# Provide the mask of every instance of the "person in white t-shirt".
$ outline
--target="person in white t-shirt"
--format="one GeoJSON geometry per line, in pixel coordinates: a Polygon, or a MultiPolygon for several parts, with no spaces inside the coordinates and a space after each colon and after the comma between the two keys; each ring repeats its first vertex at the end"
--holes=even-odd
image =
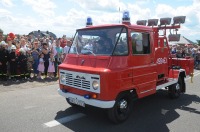
{"type": "Polygon", "coordinates": [[[71,41],[69,40],[67,40],[67,44],[64,48],[63,51],[64,59],[65,57],[68,53],[71,46],[71,41]]]}

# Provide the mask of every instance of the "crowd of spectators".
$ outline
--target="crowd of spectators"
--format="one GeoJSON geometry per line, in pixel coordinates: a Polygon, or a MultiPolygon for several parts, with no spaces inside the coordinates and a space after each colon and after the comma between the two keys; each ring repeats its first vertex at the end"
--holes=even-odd
{"type": "Polygon", "coordinates": [[[42,36],[44,37],[29,35],[15,35],[14,33],[10,33],[6,36],[3,36],[3,30],[0,29],[0,80],[6,81],[9,79],[13,81],[27,80],[31,80],[34,78],[39,79],[43,79],[47,78],[52,79],[57,77],[57,72],[58,66],[63,60],[69,49],[71,45],[71,39],[67,39],[65,34],[62,38],[58,38],[54,39],[53,37],[49,36],[42,36]]]}
{"type": "Polygon", "coordinates": [[[185,44],[178,44],[180,45],[176,44],[178,45],[171,45],[170,47],[172,56],[179,58],[191,57],[194,58],[194,68],[196,69],[200,69],[200,46],[193,44],[189,44],[183,45],[185,44]]]}

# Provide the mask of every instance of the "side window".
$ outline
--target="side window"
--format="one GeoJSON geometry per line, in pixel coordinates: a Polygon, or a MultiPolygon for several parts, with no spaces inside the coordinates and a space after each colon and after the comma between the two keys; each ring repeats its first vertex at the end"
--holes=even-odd
{"type": "Polygon", "coordinates": [[[132,50],[133,54],[149,54],[150,52],[150,35],[147,33],[131,32],[131,36],[132,40],[131,39],[132,45],[132,50]]]}
{"type": "Polygon", "coordinates": [[[127,33],[122,33],[120,34],[122,35],[119,34],[116,34],[116,40],[115,40],[117,43],[117,39],[120,39],[118,41],[118,43],[116,45],[115,49],[113,53],[113,55],[128,55],[128,50],[127,37],[127,33]],[[120,35],[120,37],[120,38],[117,37],[119,37],[119,36],[120,35]]]}

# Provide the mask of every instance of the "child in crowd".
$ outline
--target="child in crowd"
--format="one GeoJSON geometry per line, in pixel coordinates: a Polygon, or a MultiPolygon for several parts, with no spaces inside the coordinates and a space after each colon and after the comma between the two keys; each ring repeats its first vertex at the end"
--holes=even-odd
{"type": "Polygon", "coordinates": [[[49,78],[52,79],[54,76],[55,68],[54,64],[55,60],[53,52],[52,54],[51,52],[49,60],[48,73],[49,78]]]}
{"type": "Polygon", "coordinates": [[[38,75],[38,79],[42,79],[41,76],[43,72],[44,74],[44,61],[43,57],[44,59],[44,54],[42,52],[39,57],[39,63],[37,71],[38,70],[39,71],[38,75]]]}

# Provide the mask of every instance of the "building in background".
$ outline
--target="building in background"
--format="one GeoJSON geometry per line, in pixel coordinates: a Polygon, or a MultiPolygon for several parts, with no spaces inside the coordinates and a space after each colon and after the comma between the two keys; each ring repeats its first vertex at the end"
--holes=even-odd
{"type": "Polygon", "coordinates": [[[41,38],[47,36],[45,37],[50,37],[50,36],[54,38],[55,40],[57,37],[54,33],[47,31],[43,31],[37,30],[39,31],[33,31],[28,34],[29,35],[31,35],[35,37],[36,38],[41,38]]]}

